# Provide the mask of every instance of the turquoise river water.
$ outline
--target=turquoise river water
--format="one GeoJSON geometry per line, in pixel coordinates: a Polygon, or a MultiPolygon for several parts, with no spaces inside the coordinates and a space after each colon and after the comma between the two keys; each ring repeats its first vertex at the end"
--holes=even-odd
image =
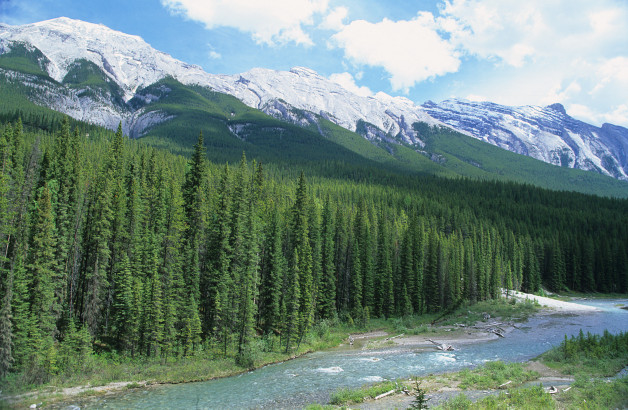
{"type": "Polygon", "coordinates": [[[348,347],[313,353],[297,359],[271,365],[237,376],[205,382],[172,385],[168,385],[111,396],[92,399],[75,404],[84,408],[135,408],[139,409],[180,408],[224,409],[243,408],[298,408],[310,403],[327,403],[332,392],[343,387],[358,387],[367,383],[433,373],[453,371],[495,360],[511,361],[524,361],[535,357],[563,340],[565,335],[576,335],[581,328],[584,332],[601,333],[606,329],[613,333],[628,331],[628,310],[619,309],[618,305],[628,305],[628,299],[616,300],[594,300],[577,302],[598,307],[601,311],[588,313],[555,313],[533,317],[504,337],[493,341],[467,344],[459,350],[450,352],[432,351],[410,346],[385,348],[376,350],[365,350],[348,347]]]}

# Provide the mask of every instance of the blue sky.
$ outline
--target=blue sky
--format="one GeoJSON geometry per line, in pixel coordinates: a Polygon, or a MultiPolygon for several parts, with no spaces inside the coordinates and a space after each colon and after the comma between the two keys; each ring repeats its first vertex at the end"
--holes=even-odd
{"type": "Polygon", "coordinates": [[[451,97],[490,101],[511,105],[544,105],[561,102],[572,116],[599,125],[605,122],[628,126],[628,0],[438,0],[391,1],[375,0],[148,0],[0,0],[0,21],[10,24],[23,24],[64,16],[107,25],[111,28],[140,36],[154,47],[183,61],[200,65],[208,72],[232,74],[258,67],[286,70],[294,66],[309,67],[359,93],[366,95],[379,92],[407,97],[419,104],[427,100],[439,101],[451,97]]]}

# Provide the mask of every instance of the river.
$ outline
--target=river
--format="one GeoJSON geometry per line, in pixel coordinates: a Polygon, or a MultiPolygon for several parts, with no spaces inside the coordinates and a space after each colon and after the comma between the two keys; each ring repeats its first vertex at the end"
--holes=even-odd
{"type": "Polygon", "coordinates": [[[569,313],[559,313],[545,314],[533,317],[505,337],[492,341],[464,345],[462,349],[451,352],[432,351],[409,346],[391,347],[375,350],[363,350],[357,347],[348,347],[313,353],[297,359],[272,365],[237,376],[205,382],[161,386],[107,397],[95,398],[79,405],[91,408],[205,408],[212,409],[241,408],[297,408],[309,403],[327,403],[332,392],[342,387],[358,387],[366,383],[457,370],[495,360],[512,361],[527,361],[563,341],[565,335],[575,335],[580,331],[600,334],[607,328],[612,334],[628,330],[628,311],[618,308],[618,304],[628,305],[628,299],[612,300],[594,300],[577,302],[600,308],[599,312],[573,314],[569,313]]]}

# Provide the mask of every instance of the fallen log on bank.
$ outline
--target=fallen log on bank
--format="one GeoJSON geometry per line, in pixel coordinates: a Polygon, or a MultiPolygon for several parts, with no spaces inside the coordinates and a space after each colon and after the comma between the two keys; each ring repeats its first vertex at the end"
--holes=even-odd
{"type": "Polygon", "coordinates": [[[442,343],[439,343],[430,339],[426,339],[433,344],[437,347],[437,349],[445,351],[454,351],[455,349],[450,345],[442,343]]]}
{"type": "Polygon", "coordinates": [[[389,395],[393,394],[396,391],[394,390],[390,390],[389,392],[383,393],[379,395],[374,398],[376,400],[378,400],[389,395]]]}

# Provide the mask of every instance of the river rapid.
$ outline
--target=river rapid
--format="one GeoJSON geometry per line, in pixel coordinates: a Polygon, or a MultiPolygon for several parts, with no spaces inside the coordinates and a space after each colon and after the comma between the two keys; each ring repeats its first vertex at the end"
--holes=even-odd
{"type": "Polygon", "coordinates": [[[85,408],[136,408],[140,409],[175,408],[232,409],[237,408],[298,408],[310,403],[327,403],[332,392],[343,387],[355,388],[367,383],[445,372],[456,371],[462,368],[476,366],[488,361],[500,360],[513,362],[529,360],[561,342],[565,335],[576,335],[581,328],[584,332],[600,334],[606,329],[613,333],[628,331],[628,310],[619,309],[618,305],[628,305],[628,300],[624,299],[581,301],[577,302],[597,307],[600,311],[587,313],[544,313],[531,318],[507,334],[505,338],[468,344],[455,351],[445,352],[410,346],[389,347],[373,350],[363,350],[358,346],[337,348],[329,351],[312,353],[300,358],[268,366],[237,376],[204,382],[162,386],[115,395],[91,399],[77,404],[85,408]]]}

